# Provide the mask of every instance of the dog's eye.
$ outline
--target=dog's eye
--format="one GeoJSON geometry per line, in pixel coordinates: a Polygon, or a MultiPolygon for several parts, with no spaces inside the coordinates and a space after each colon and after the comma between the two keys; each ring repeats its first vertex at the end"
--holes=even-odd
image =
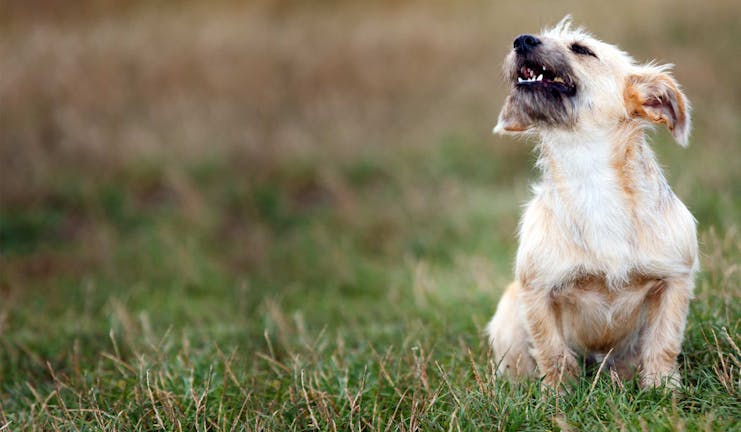
{"type": "Polygon", "coordinates": [[[578,43],[573,43],[570,47],[571,51],[579,55],[589,55],[594,57],[597,58],[596,54],[588,48],[578,43]]]}

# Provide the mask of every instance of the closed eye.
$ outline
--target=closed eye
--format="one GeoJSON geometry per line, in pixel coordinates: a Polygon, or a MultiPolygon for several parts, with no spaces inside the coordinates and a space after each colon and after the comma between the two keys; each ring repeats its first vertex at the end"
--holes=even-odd
{"type": "Polygon", "coordinates": [[[587,47],[578,43],[573,43],[570,47],[571,51],[579,55],[589,55],[598,58],[594,52],[587,47]]]}

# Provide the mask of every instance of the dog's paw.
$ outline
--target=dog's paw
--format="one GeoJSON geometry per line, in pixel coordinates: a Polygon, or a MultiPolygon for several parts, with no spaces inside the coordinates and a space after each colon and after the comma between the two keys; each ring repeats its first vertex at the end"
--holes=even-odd
{"type": "Polygon", "coordinates": [[[570,352],[558,357],[553,363],[554,366],[545,372],[541,385],[542,391],[547,394],[564,394],[567,386],[574,384],[579,374],[579,365],[574,356],[570,352]]]}
{"type": "Polygon", "coordinates": [[[676,393],[681,389],[682,385],[681,376],[676,368],[672,368],[664,371],[653,371],[645,370],[641,372],[641,384],[643,388],[657,388],[662,386],[666,389],[676,393]]]}

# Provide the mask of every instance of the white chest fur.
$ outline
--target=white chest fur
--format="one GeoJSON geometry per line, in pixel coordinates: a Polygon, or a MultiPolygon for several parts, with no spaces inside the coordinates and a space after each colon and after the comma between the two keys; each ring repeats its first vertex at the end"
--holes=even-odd
{"type": "Polygon", "coordinates": [[[529,277],[548,278],[540,282],[556,287],[573,277],[574,273],[602,275],[612,286],[628,280],[630,272],[636,267],[636,242],[635,215],[615,167],[614,152],[609,136],[592,133],[576,134],[572,132],[561,136],[554,134],[541,144],[541,155],[538,164],[543,174],[543,182],[534,188],[535,197],[528,205],[522,220],[517,265],[532,273],[529,277]]]}

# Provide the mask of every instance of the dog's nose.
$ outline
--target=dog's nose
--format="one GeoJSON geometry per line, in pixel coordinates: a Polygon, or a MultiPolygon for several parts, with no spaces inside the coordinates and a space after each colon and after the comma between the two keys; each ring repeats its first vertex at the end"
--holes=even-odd
{"type": "Polygon", "coordinates": [[[518,54],[525,54],[531,51],[537,45],[541,44],[541,41],[537,37],[530,35],[525,34],[517,37],[514,41],[513,46],[515,50],[518,54]]]}

